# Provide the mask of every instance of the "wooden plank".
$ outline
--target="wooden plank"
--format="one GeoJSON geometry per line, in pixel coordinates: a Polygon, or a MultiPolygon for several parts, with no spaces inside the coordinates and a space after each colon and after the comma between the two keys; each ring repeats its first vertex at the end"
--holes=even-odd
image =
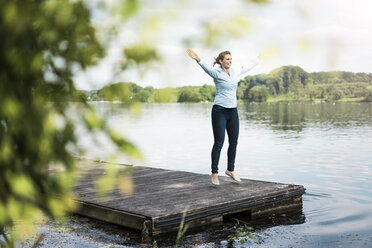
{"type": "Polygon", "coordinates": [[[78,208],[74,212],[85,216],[104,221],[126,227],[132,228],[138,230],[142,230],[144,222],[148,219],[143,216],[131,213],[108,208],[98,205],[85,202],[78,201],[78,208]]]}
{"type": "Polygon", "coordinates": [[[290,211],[295,210],[302,210],[302,196],[296,196],[298,197],[285,198],[281,200],[278,200],[274,202],[262,204],[251,209],[251,213],[252,217],[257,218],[274,214],[279,214],[290,211]]]}
{"type": "MultiPolygon", "coordinates": [[[[286,199],[291,199],[303,191],[294,191],[288,194],[274,195],[268,195],[264,197],[259,197],[247,199],[215,205],[212,207],[201,208],[194,211],[188,211],[186,217],[187,221],[200,218],[233,213],[245,211],[256,208],[260,208],[260,206],[266,205],[286,199]]],[[[159,218],[154,218],[155,226],[159,227],[169,225],[180,222],[181,218],[180,214],[177,215],[163,216],[159,218]]]]}
{"type": "Polygon", "coordinates": [[[221,186],[215,187],[210,183],[210,175],[143,167],[117,165],[119,176],[126,175],[131,171],[131,178],[135,192],[129,196],[123,195],[117,187],[110,193],[108,198],[104,199],[98,195],[94,185],[95,180],[105,174],[105,165],[98,162],[83,161],[78,167],[82,168],[79,182],[74,188],[82,207],[79,213],[91,217],[140,230],[149,228],[148,232],[157,234],[173,230],[178,226],[182,219],[182,214],[187,208],[186,222],[192,223],[196,227],[209,222],[217,222],[225,215],[245,211],[249,211],[254,215],[258,216],[266,213],[273,212],[290,207],[302,207],[302,195],[305,189],[300,185],[293,185],[245,179],[239,184],[226,177],[220,177],[221,186]]]}
{"type": "MultiPolygon", "coordinates": [[[[206,218],[191,220],[193,221],[188,221],[184,222],[187,223],[188,227],[187,231],[194,231],[199,229],[201,227],[214,225],[212,226],[219,226],[223,224],[223,216],[218,216],[216,217],[206,218]]],[[[154,226],[151,234],[154,236],[158,236],[174,232],[178,232],[179,228],[179,223],[178,223],[174,225],[170,225],[163,227],[158,227],[154,226]]]]}

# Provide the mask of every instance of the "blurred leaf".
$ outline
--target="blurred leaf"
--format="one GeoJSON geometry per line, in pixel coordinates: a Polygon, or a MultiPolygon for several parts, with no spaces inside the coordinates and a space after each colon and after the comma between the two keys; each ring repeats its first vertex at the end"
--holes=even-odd
{"type": "MultiPolygon", "coordinates": [[[[64,26],[68,25],[70,20],[72,17],[73,12],[72,5],[67,5],[63,6],[58,6],[58,10],[56,12],[56,24],[59,26],[64,26]]],[[[60,4],[63,4],[61,1],[60,4]]]]}
{"type": "Polygon", "coordinates": [[[136,102],[132,104],[131,105],[131,112],[135,117],[139,117],[141,115],[142,111],[142,104],[140,102],[136,102]]]}
{"type": "Polygon", "coordinates": [[[56,218],[60,218],[64,216],[67,210],[64,204],[61,204],[61,199],[59,198],[54,197],[50,197],[47,203],[50,210],[51,208],[53,215],[52,217],[56,218]]]}
{"type": "Polygon", "coordinates": [[[121,192],[122,193],[127,196],[132,195],[134,191],[134,185],[132,177],[133,172],[133,168],[132,167],[128,167],[123,170],[118,180],[118,187],[121,192]]]}
{"type": "Polygon", "coordinates": [[[9,173],[8,176],[8,180],[12,180],[12,185],[11,183],[12,191],[13,191],[15,195],[33,200],[35,196],[35,191],[34,186],[30,178],[25,175],[19,174],[21,175],[13,175],[9,173]]]}
{"type": "Polygon", "coordinates": [[[16,20],[17,16],[17,8],[16,4],[12,3],[13,2],[8,2],[5,6],[3,10],[4,19],[6,23],[10,24],[14,21],[16,20]]]}
{"type": "Polygon", "coordinates": [[[206,34],[203,41],[206,46],[217,46],[221,42],[226,42],[226,38],[235,38],[242,37],[250,31],[251,27],[251,22],[249,18],[240,16],[236,16],[226,20],[224,19],[215,19],[212,21],[204,23],[205,32],[206,34]]]}
{"type": "MultiPolygon", "coordinates": [[[[77,173],[75,168],[72,169],[67,171],[68,172],[62,173],[57,174],[55,179],[59,184],[64,185],[73,185],[77,178],[77,173]]],[[[68,199],[69,196],[72,200],[74,198],[72,195],[68,194],[64,195],[65,198],[66,196],[66,203],[68,199]]]]}
{"type": "Polygon", "coordinates": [[[9,138],[5,138],[2,141],[1,145],[0,143],[0,163],[4,163],[4,164],[8,162],[8,161],[11,157],[12,153],[12,147],[11,142],[9,138]]]}
{"type": "MultiPolygon", "coordinates": [[[[120,11],[121,16],[124,20],[129,18],[130,17],[138,11],[140,6],[138,0],[121,0],[123,1],[118,1],[118,6],[114,6],[116,9],[120,11]]],[[[114,10],[115,12],[115,9],[114,10]]]]}
{"type": "Polygon", "coordinates": [[[0,200],[0,226],[4,226],[6,222],[7,217],[6,216],[6,209],[2,202],[0,200]]]}
{"type": "Polygon", "coordinates": [[[131,143],[122,137],[123,136],[119,134],[113,130],[108,130],[110,137],[115,144],[126,154],[130,156],[139,160],[143,160],[143,157],[139,150],[131,143]]]}
{"type": "Polygon", "coordinates": [[[3,103],[1,107],[3,114],[9,118],[15,119],[16,118],[20,115],[20,111],[21,109],[18,103],[14,98],[10,97],[6,97],[3,101],[3,103]]]}
{"type": "Polygon", "coordinates": [[[17,200],[13,197],[9,197],[9,198],[6,205],[6,212],[5,216],[7,217],[6,223],[9,219],[13,221],[15,221],[21,219],[22,213],[22,207],[17,200]]]}
{"type": "Polygon", "coordinates": [[[87,125],[88,128],[91,129],[100,129],[104,127],[104,123],[102,119],[99,117],[97,113],[94,109],[91,108],[87,110],[84,116],[84,120],[87,125]]]}
{"type": "Polygon", "coordinates": [[[298,42],[299,46],[303,53],[304,52],[308,52],[310,49],[312,44],[309,38],[307,37],[301,37],[298,42]]]}
{"type": "Polygon", "coordinates": [[[125,47],[123,51],[125,56],[129,62],[130,61],[131,61],[137,64],[146,63],[156,60],[159,60],[160,58],[157,53],[155,48],[151,47],[147,44],[141,43],[143,44],[139,44],[129,47],[125,47]]]}
{"type": "Polygon", "coordinates": [[[280,47],[276,46],[278,45],[273,44],[273,45],[265,47],[263,51],[261,53],[261,59],[265,62],[269,63],[276,59],[280,54],[280,47]]]}
{"type": "Polygon", "coordinates": [[[102,197],[107,197],[112,190],[113,190],[117,183],[117,174],[118,170],[117,166],[113,165],[107,165],[105,169],[106,169],[106,173],[96,181],[96,184],[95,184],[98,191],[98,194],[102,197]]]}
{"type": "MultiPolygon", "coordinates": [[[[0,46],[4,52],[0,54],[0,172],[0,232],[8,246],[13,246],[14,238],[22,237],[31,230],[31,226],[35,219],[43,212],[50,217],[61,217],[74,205],[70,189],[74,183],[74,160],[68,148],[76,144],[74,119],[66,114],[71,105],[67,101],[75,101],[79,96],[72,81],[73,67],[84,68],[97,62],[104,54],[104,50],[95,36],[95,30],[91,24],[89,11],[82,1],[70,1],[66,0],[52,1],[43,0],[37,1],[8,1],[0,0],[0,29],[3,36],[0,40],[0,46]],[[59,164],[63,169],[50,173],[52,164],[59,164]],[[14,228],[18,221],[23,221],[18,230],[14,228]]],[[[91,127],[103,129],[105,126],[97,115],[85,106],[82,116],[91,127]]]]}
{"type": "Polygon", "coordinates": [[[239,37],[247,33],[251,28],[251,23],[250,19],[246,17],[238,16],[239,17],[234,17],[230,22],[226,24],[226,27],[228,31],[228,33],[234,37],[239,37]]]}
{"type": "Polygon", "coordinates": [[[41,53],[37,53],[39,54],[36,54],[32,60],[31,64],[31,68],[35,74],[41,70],[44,63],[43,57],[41,53]]]}
{"type": "Polygon", "coordinates": [[[259,4],[266,4],[270,2],[270,0],[245,0],[245,1],[254,3],[259,4]]]}

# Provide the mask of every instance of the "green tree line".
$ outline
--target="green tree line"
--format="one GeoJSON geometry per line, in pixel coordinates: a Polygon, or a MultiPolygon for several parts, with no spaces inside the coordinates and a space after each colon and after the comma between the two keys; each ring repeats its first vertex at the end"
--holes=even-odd
{"type": "Polygon", "coordinates": [[[120,82],[104,87],[98,91],[86,92],[85,91],[87,100],[97,101],[101,100],[114,101],[118,101],[126,103],[141,102],[155,103],[178,102],[190,102],[213,101],[216,93],[215,87],[211,85],[193,86],[187,86],[175,88],[168,88],[156,89],[150,86],[146,87],[142,87],[134,83],[126,82],[120,82]]]}
{"type": "Polygon", "coordinates": [[[264,102],[268,100],[286,100],[315,101],[336,101],[343,100],[366,101],[372,102],[372,74],[347,72],[342,71],[320,72],[309,73],[297,66],[284,66],[274,70],[267,74],[262,74],[245,77],[240,83],[238,89],[238,99],[243,99],[258,102],[264,102]]]}
{"type": "MultiPolygon", "coordinates": [[[[342,100],[357,101],[372,101],[372,74],[368,73],[358,73],[339,71],[308,73],[298,66],[284,66],[274,70],[267,74],[260,74],[246,77],[238,83],[237,98],[243,100],[255,102],[278,101],[338,101],[342,100]]],[[[85,93],[89,100],[102,100],[128,102],[192,102],[213,101],[216,91],[214,86],[205,84],[201,86],[187,86],[175,88],[170,88],[156,89],[153,87],[142,87],[134,83],[120,82],[105,87],[97,91],[85,93]]]]}

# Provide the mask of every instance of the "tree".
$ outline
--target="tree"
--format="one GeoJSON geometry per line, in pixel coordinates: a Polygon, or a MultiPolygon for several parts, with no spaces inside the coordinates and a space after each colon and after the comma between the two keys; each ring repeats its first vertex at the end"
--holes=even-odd
{"type": "Polygon", "coordinates": [[[250,90],[248,95],[248,99],[249,101],[258,102],[266,102],[269,95],[269,91],[267,87],[265,86],[256,86],[251,89],[250,90]]]}
{"type": "Polygon", "coordinates": [[[370,87],[367,89],[367,93],[364,100],[367,102],[372,102],[372,87],[370,87]]]}
{"type": "Polygon", "coordinates": [[[139,87],[132,83],[127,83],[121,82],[119,83],[118,83],[103,87],[102,89],[98,91],[98,95],[102,98],[108,100],[113,101],[117,100],[125,103],[129,103],[133,101],[135,92],[134,91],[134,86],[137,92],[139,91],[137,87],[139,87]]]}
{"type": "Polygon", "coordinates": [[[185,87],[181,89],[178,99],[178,102],[199,102],[200,100],[199,91],[195,88],[189,87],[185,87]]]}
{"type": "Polygon", "coordinates": [[[201,101],[213,101],[216,93],[216,89],[215,86],[204,84],[199,89],[199,96],[201,101]]]}
{"type": "Polygon", "coordinates": [[[339,89],[334,89],[336,90],[332,90],[329,94],[330,94],[330,98],[333,100],[339,100],[343,98],[343,92],[339,89]]]}
{"type": "Polygon", "coordinates": [[[10,1],[0,0],[0,33],[5,34],[0,41],[0,147],[0,233],[8,246],[12,247],[16,238],[23,236],[22,231],[15,228],[15,223],[22,221],[21,228],[32,229],[33,220],[43,213],[52,218],[61,217],[68,210],[74,207],[71,187],[76,177],[75,159],[69,149],[73,148],[77,149],[74,131],[76,120],[66,112],[73,104],[79,113],[86,128],[91,131],[100,130],[107,134],[123,151],[132,156],[140,157],[138,150],[130,143],[113,132],[88,104],[76,89],[72,80],[73,70],[80,68],[84,69],[95,63],[106,54],[103,47],[96,37],[95,30],[91,24],[89,11],[81,1],[62,0],[58,1],[10,1]],[[50,173],[51,168],[58,169],[59,173],[50,173]]]}
{"type": "Polygon", "coordinates": [[[175,102],[176,100],[174,95],[174,90],[171,88],[165,88],[163,89],[159,89],[155,90],[154,97],[154,101],[160,103],[175,102]]]}

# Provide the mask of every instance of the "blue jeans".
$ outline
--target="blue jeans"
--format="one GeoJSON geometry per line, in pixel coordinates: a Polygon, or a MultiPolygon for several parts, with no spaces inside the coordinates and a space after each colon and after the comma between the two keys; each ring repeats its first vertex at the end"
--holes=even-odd
{"type": "Polygon", "coordinates": [[[223,146],[225,135],[225,129],[227,132],[229,141],[228,154],[227,152],[228,160],[228,171],[234,171],[236,152],[237,143],[239,134],[239,118],[237,108],[225,108],[221,106],[217,105],[213,105],[211,116],[212,118],[212,123],[214,138],[214,144],[212,150],[211,157],[212,163],[211,167],[212,169],[212,173],[218,173],[218,167],[220,156],[221,150],[223,146]]]}

